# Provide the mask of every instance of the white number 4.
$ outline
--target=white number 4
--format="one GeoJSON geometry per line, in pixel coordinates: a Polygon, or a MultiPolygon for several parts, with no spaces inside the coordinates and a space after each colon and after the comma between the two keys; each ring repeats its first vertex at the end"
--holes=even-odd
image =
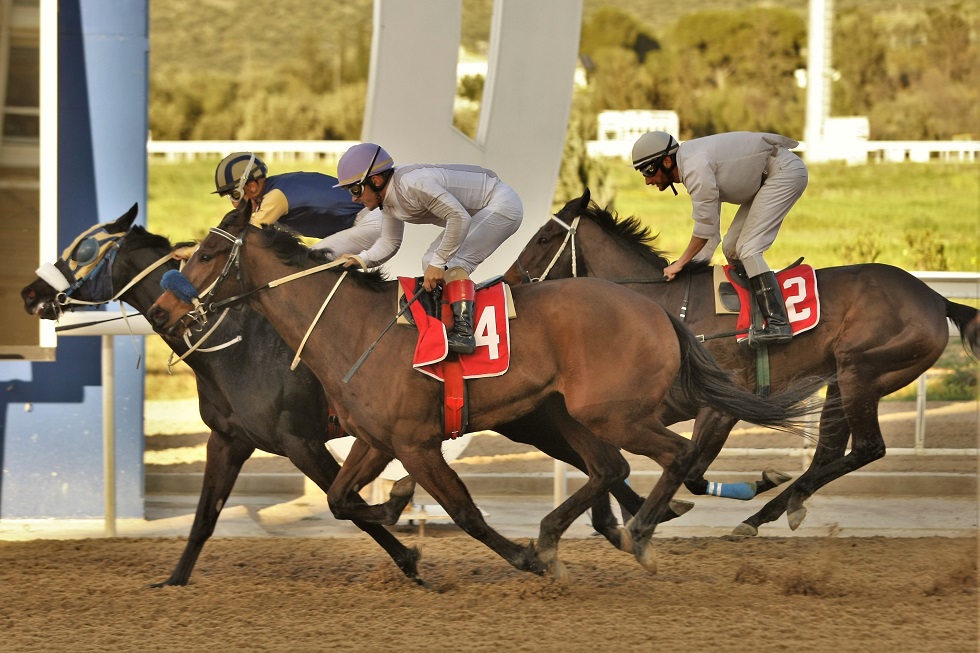
{"type": "Polygon", "coordinates": [[[491,305],[484,308],[479,317],[479,321],[475,329],[475,339],[477,347],[484,346],[488,346],[488,359],[495,360],[499,358],[499,349],[500,337],[497,331],[495,306],[491,305]]]}

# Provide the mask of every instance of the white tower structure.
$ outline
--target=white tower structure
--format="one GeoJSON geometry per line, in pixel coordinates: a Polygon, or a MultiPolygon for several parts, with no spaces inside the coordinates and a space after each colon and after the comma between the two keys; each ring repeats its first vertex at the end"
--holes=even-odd
{"type": "Polygon", "coordinates": [[[830,86],[832,73],[831,62],[832,44],[833,0],[809,0],[809,11],[807,69],[807,94],[804,136],[806,148],[805,157],[808,162],[824,161],[831,154],[825,143],[824,127],[830,112],[831,90],[830,86]]]}

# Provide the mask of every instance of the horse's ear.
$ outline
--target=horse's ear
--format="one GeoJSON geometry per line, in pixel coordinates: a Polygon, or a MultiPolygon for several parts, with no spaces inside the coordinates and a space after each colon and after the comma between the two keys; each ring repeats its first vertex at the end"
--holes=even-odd
{"type": "Polygon", "coordinates": [[[251,217],[253,210],[251,201],[247,200],[244,200],[240,202],[238,209],[239,213],[239,217],[236,224],[243,226],[247,225],[251,217]]]}
{"type": "Polygon", "coordinates": [[[579,201],[580,211],[584,211],[589,205],[591,197],[590,189],[586,187],[579,201]]]}
{"type": "Polygon", "coordinates": [[[113,222],[113,233],[128,232],[138,215],[138,203],[134,203],[132,207],[123,215],[113,222]]]}

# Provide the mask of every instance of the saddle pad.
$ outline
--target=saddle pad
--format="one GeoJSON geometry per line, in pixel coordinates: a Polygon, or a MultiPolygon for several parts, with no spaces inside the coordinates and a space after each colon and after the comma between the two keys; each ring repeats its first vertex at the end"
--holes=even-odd
{"type": "Polygon", "coordinates": [[[724,266],[716,265],[712,266],[713,276],[713,283],[715,303],[715,310],[716,314],[739,314],[740,304],[739,296],[732,283],[728,281],[727,271],[724,266]]]}
{"type": "MultiPolygon", "coordinates": [[[[509,368],[510,352],[507,284],[499,283],[477,291],[474,309],[474,330],[476,341],[476,349],[473,354],[458,355],[464,379],[489,377],[503,375],[509,368]]],[[[413,359],[413,367],[419,371],[441,381],[445,379],[442,362],[449,353],[445,326],[441,320],[431,316],[416,302],[410,308],[419,331],[419,337],[413,359]]],[[[398,277],[399,283],[408,297],[414,294],[415,279],[408,277],[398,277]]]]}
{"type": "MultiPolygon", "coordinates": [[[[820,305],[815,272],[811,266],[802,264],[777,272],[776,277],[780,286],[787,312],[787,316],[794,336],[815,327],[819,321],[820,305]]],[[[729,275],[732,266],[724,266],[724,270],[740,298],[741,307],[736,327],[738,331],[747,330],[751,324],[750,311],[749,290],[736,283],[729,275]]],[[[739,334],[736,338],[740,343],[747,338],[748,334],[739,334]]]]}

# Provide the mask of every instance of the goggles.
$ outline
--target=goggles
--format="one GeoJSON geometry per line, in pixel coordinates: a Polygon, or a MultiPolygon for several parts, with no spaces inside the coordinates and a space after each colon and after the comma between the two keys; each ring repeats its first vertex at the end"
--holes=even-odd
{"type": "Polygon", "coordinates": [[[359,198],[363,194],[365,186],[364,182],[357,182],[348,186],[344,187],[351,195],[355,199],[359,198]]]}
{"type": "Polygon", "coordinates": [[[661,168],[664,158],[663,156],[635,168],[645,177],[654,177],[661,168]]]}

